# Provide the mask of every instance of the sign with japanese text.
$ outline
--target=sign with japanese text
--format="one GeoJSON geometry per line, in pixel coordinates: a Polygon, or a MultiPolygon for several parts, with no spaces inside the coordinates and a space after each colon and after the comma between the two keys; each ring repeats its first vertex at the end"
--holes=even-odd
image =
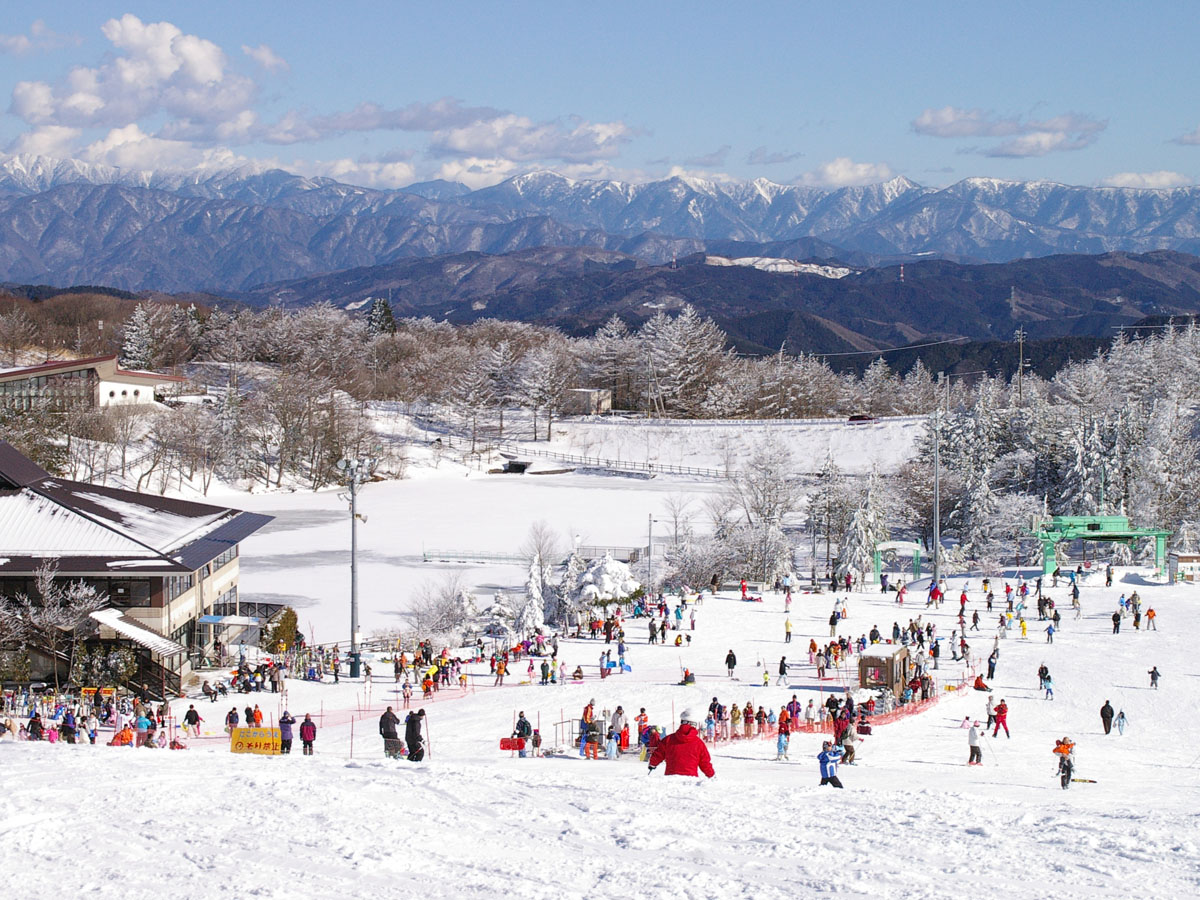
{"type": "Polygon", "coordinates": [[[245,753],[267,755],[278,755],[281,751],[281,743],[280,732],[279,728],[269,728],[256,727],[252,728],[233,728],[231,732],[231,739],[230,748],[232,753],[245,753]]]}

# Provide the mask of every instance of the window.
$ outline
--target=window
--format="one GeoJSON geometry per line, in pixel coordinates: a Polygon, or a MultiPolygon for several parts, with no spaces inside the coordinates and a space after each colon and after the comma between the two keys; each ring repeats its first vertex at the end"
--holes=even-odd
{"type": "Polygon", "coordinates": [[[145,608],[150,607],[151,583],[149,578],[107,578],[100,577],[82,579],[94,588],[102,595],[106,594],[113,606],[123,608],[145,608]]]}
{"type": "Polygon", "coordinates": [[[215,572],[227,564],[238,556],[238,545],[235,544],[212,561],[212,571],[215,572]]]}
{"type": "Polygon", "coordinates": [[[163,579],[164,602],[169,603],[193,587],[194,579],[193,575],[189,575],[169,576],[163,579]]]}

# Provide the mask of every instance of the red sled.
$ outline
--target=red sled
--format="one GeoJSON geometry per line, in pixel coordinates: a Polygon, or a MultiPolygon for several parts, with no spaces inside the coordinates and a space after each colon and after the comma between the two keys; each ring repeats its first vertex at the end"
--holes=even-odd
{"type": "Polygon", "coordinates": [[[499,746],[499,750],[516,751],[524,750],[526,746],[525,738],[500,738],[499,746]]]}

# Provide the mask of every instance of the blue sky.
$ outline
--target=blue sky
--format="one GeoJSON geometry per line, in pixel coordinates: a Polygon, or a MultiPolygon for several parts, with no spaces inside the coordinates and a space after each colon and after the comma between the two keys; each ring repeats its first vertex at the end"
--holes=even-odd
{"type": "Polygon", "coordinates": [[[572,176],[645,180],[677,173],[831,186],[878,182],[899,174],[932,186],[971,176],[1156,187],[1194,184],[1200,176],[1200,81],[1193,70],[1200,25],[1192,3],[757,3],[245,3],[232,3],[45,3],[0,25],[0,88],[9,98],[0,127],[0,148],[137,168],[191,168],[253,161],[385,188],[440,177],[480,187],[529,170],[552,169],[572,176]]]}

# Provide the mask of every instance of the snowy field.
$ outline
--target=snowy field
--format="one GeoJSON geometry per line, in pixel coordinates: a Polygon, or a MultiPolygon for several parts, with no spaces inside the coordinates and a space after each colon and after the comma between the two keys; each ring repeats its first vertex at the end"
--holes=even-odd
{"type": "MultiPolygon", "coordinates": [[[[706,711],[710,699],[775,707],[842,689],[841,675],[818,683],[806,651],[810,636],[828,641],[832,595],[795,595],[792,644],[785,644],[783,598],[769,593],[760,605],[723,594],[698,606],[691,647],[648,646],[643,622],[628,624],[632,673],[600,681],[597,664],[603,641],[564,641],[561,659],[586,670],[583,684],[526,685],[523,661],[501,688],[477,666],[468,692],[444,691],[427,704],[431,757],[422,764],[384,760],[376,723],[385,703],[400,704],[383,662],[372,684],[288,682],[286,695],[252,695],[268,715],[313,713],[320,725],[314,758],[233,756],[219,726],[230,705],[246,706],[244,694],[218,705],[192,698],[175,703],[176,716],[196,702],[207,732],[185,752],[0,742],[3,898],[85,894],[97,897],[359,897],[702,898],[849,897],[1176,898],[1200,896],[1200,665],[1194,651],[1200,624],[1200,586],[1162,586],[1144,569],[1121,569],[1112,588],[1084,581],[1082,620],[1075,621],[1066,588],[1050,591],[1066,615],[1052,646],[1035,619],[1023,641],[1015,629],[1004,639],[993,688],[1009,704],[1011,736],[984,741],[984,767],[968,767],[964,716],[983,718],[983,694],[941,690],[939,704],[917,716],[879,727],[859,745],[859,763],[841,770],[845,791],[817,787],[820,734],[794,734],[788,761],[776,761],[774,740],[740,741],[715,749],[715,780],[667,779],[635,760],[585,761],[573,750],[543,759],[516,759],[497,748],[522,709],[554,747],[557,722],[576,718],[591,697],[599,710],[646,708],[652,722],[672,729],[685,706],[706,711]],[[1158,631],[1111,630],[1117,597],[1135,589],[1158,614],[1158,631]],[[1096,780],[1060,790],[1051,749],[1063,734],[1077,741],[1077,777],[1096,780]],[[1125,734],[1103,735],[1098,710],[1106,699],[1129,717],[1125,734]],[[1043,661],[1053,674],[1056,698],[1044,700],[1035,671],[1043,661]],[[785,685],[774,685],[782,655],[797,666],[785,685]],[[682,665],[699,673],[695,687],[678,686],[682,665]],[[733,648],[740,662],[731,681],[722,659],[733,648]],[[1156,665],[1164,677],[1152,691],[1146,672],[1156,665]]],[[[482,476],[445,464],[407,482],[368,485],[360,496],[362,630],[394,627],[412,589],[450,567],[420,562],[421,546],[513,552],[538,519],[586,544],[643,544],[648,512],[661,518],[667,495],[694,490],[698,505],[713,483],[572,476],[482,476]]],[[[318,640],[344,639],[348,633],[347,505],[330,492],[240,496],[240,506],[279,515],[276,524],[243,546],[243,597],[286,598],[318,640]]],[[[928,612],[915,597],[901,609],[881,594],[851,594],[841,632],[853,637],[924,613],[948,639],[958,602],[928,612]]],[[[519,567],[465,568],[469,584],[519,589],[525,576],[519,567]]],[[[969,641],[978,656],[991,651],[994,618],[986,616],[969,641]]],[[[945,654],[937,674],[956,685],[968,671],[945,654]]],[[[966,615],[984,604],[975,576],[966,615]]],[[[964,579],[951,579],[949,595],[956,598],[964,579]]]]}
{"type": "MultiPolygon", "coordinates": [[[[928,421],[926,417],[895,417],[848,426],[845,419],[801,421],[782,420],[750,424],[740,421],[715,422],[703,421],[664,423],[658,420],[596,417],[565,420],[553,425],[550,442],[541,441],[527,444],[531,449],[544,450],[549,447],[563,453],[623,461],[736,470],[760,441],[788,448],[799,472],[816,472],[830,455],[846,474],[866,475],[876,466],[883,472],[892,472],[915,453],[915,445],[928,421]]],[[[527,429],[516,427],[513,435],[527,435],[527,429]]]]}

